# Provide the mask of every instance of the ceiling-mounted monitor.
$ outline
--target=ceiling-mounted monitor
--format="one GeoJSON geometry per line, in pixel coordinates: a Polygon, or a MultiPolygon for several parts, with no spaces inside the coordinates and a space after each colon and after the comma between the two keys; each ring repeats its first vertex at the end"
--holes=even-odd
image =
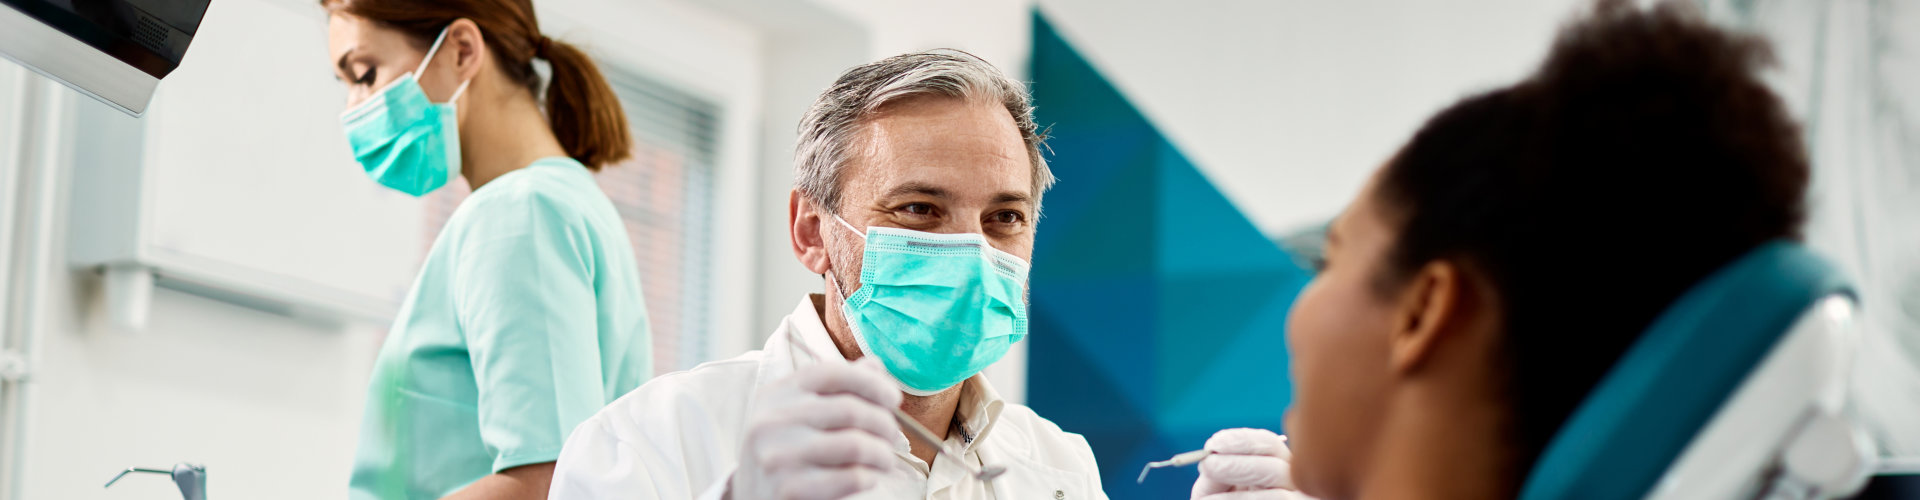
{"type": "Polygon", "coordinates": [[[134,116],[143,113],[160,79],[178,67],[184,57],[211,0],[0,0],[0,54],[29,68],[134,116]]]}

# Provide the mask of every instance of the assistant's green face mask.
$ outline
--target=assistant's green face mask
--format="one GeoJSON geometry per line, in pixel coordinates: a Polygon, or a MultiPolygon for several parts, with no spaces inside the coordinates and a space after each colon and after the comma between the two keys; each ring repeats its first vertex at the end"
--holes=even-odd
{"type": "Polygon", "coordinates": [[[454,103],[464,91],[470,81],[462,83],[446,103],[431,103],[417,80],[448,35],[444,28],[417,69],[397,78],[360,104],[343,112],[341,120],[349,143],[357,160],[372,179],[385,186],[413,196],[421,196],[445,185],[451,173],[460,170],[460,147],[454,103]]]}
{"type": "MultiPolygon", "coordinates": [[[[908,394],[923,396],[939,393],[960,383],[1002,358],[1012,344],[1027,336],[1028,320],[1025,292],[1030,264],[1024,259],[992,247],[983,235],[975,233],[940,234],[885,227],[870,227],[864,234],[836,215],[835,220],[866,240],[859,288],[847,297],[841,310],[863,354],[878,358],[908,394]]],[[[835,281],[844,295],[847,288],[835,281]]]]}

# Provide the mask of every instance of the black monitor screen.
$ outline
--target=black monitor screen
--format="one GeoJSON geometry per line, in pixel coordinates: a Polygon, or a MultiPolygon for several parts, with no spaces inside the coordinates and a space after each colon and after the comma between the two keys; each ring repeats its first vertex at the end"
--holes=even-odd
{"type": "Polygon", "coordinates": [[[156,78],[162,78],[179,65],[200,23],[211,0],[0,0],[0,4],[5,4],[156,78]]]}

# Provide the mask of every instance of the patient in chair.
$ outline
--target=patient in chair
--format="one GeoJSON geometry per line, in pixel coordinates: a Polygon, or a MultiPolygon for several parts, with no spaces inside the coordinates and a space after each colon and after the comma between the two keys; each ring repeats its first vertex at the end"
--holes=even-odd
{"type": "Polygon", "coordinates": [[[1773,63],[1769,47],[1760,39],[1711,27],[1695,13],[1673,3],[1645,9],[1610,0],[1563,28],[1538,70],[1516,83],[1465,98],[1433,116],[1382,166],[1330,228],[1320,272],[1297,299],[1287,326],[1296,399],[1285,420],[1286,438],[1248,428],[1223,431],[1211,441],[1193,497],[1246,498],[1515,498],[1545,446],[1597,382],[1669,304],[1708,274],[1768,241],[1800,239],[1810,167],[1798,126],[1756,73],[1773,63]]]}

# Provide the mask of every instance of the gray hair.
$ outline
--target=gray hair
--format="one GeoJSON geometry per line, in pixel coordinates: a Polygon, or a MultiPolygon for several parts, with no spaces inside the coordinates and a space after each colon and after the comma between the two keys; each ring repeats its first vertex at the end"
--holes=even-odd
{"type": "Polygon", "coordinates": [[[1046,136],[1035,123],[1026,85],[1009,77],[982,59],[958,50],[938,49],[899,55],[849,69],[818,97],[800,122],[795,154],[796,188],[824,210],[837,211],[841,193],[840,175],[851,154],[851,143],[862,122],[889,103],[912,97],[932,95],[968,99],[986,99],[1003,104],[1022,135],[1032,167],[1032,193],[1036,201],[1056,181],[1041,154],[1046,136]]]}

